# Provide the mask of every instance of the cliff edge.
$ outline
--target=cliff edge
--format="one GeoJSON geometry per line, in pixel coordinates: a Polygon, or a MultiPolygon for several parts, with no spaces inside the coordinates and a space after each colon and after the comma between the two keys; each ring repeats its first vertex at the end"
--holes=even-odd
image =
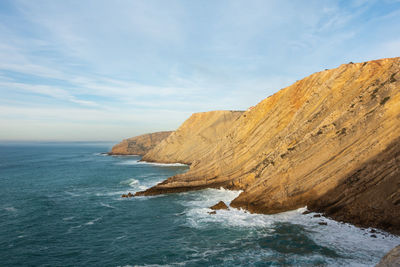
{"type": "Polygon", "coordinates": [[[174,176],[159,184],[136,195],[151,195],[201,189],[209,187],[221,187],[245,190],[231,203],[231,207],[244,208],[252,212],[271,214],[307,206],[312,210],[323,212],[336,219],[353,223],[358,225],[378,227],[396,233],[400,232],[400,58],[391,58],[359,63],[351,63],[342,65],[337,68],[312,74],[262,101],[252,109],[245,112],[234,122],[217,144],[204,155],[197,152],[191,160],[195,158],[196,162],[187,173],[174,176]]]}
{"type": "Polygon", "coordinates": [[[158,132],[146,134],[130,138],[124,140],[120,143],[114,146],[108,154],[111,155],[143,155],[153,148],[172,133],[172,131],[164,131],[162,132],[158,132]]]}
{"type": "Polygon", "coordinates": [[[185,121],[178,129],[152,149],[141,159],[144,161],[152,162],[173,163],[177,162],[187,164],[198,163],[194,162],[199,159],[199,155],[205,156],[220,142],[221,142],[226,132],[230,130],[234,122],[242,115],[243,111],[230,111],[220,110],[218,111],[213,111],[197,113],[192,114],[190,118],[185,121]]]}

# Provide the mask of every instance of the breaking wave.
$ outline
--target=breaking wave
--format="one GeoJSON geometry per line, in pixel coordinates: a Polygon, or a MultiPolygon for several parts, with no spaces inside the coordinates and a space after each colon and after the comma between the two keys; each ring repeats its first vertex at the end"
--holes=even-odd
{"type": "Polygon", "coordinates": [[[209,214],[212,210],[208,208],[222,200],[228,205],[231,201],[239,195],[241,191],[233,191],[222,189],[208,189],[192,193],[195,199],[187,200],[183,200],[181,204],[185,206],[186,224],[190,227],[197,229],[211,229],[219,227],[238,229],[257,233],[255,239],[263,238],[269,240],[282,234],[281,231],[286,227],[296,229],[305,237],[322,248],[327,248],[344,257],[341,259],[335,259],[325,258],[326,262],[332,262],[332,265],[337,265],[338,261],[345,265],[360,266],[368,266],[376,264],[380,257],[392,248],[400,243],[400,237],[392,235],[386,232],[374,229],[362,229],[349,224],[335,221],[316,213],[302,214],[308,209],[305,207],[294,210],[272,215],[256,214],[252,214],[244,210],[230,208],[227,210],[217,210],[215,214],[209,214]],[[372,231],[376,237],[370,236],[372,231]]]}
{"type": "Polygon", "coordinates": [[[188,165],[180,163],[162,163],[148,162],[136,160],[126,160],[116,163],[118,165],[149,165],[165,167],[171,167],[184,166],[188,166],[188,165]]]}

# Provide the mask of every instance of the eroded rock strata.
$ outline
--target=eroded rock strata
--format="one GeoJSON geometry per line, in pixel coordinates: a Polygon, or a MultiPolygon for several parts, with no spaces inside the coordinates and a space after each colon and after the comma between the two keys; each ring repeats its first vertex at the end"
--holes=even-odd
{"type": "Polygon", "coordinates": [[[174,132],[167,138],[147,153],[141,160],[151,162],[174,163],[176,162],[188,164],[196,164],[195,162],[199,157],[199,155],[206,156],[224,137],[226,132],[232,128],[232,124],[242,115],[243,111],[229,111],[222,110],[218,111],[195,113],[188,119],[174,132]]]}
{"type": "Polygon", "coordinates": [[[310,203],[309,208],[315,211],[320,211],[337,220],[344,221],[348,221],[359,226],[381,228],[396,233],[400,234],[400,216],[399,212],[400,200],[400,137],[388,145],[384,151],[364,163],[358,168],[351,172],[338,182],[338,185],[320,197],[315,201],[310,203]]]}
{"type": "Polygon", "coordinates": [[[153,148],[172,133],[172,131],[164,131],[162,132],[158,132],[146,134],[130,138],[124,140],[120,143],[114,146],[108,154],[113,155],[143,155],[153,148]]]}
{"type": "MultiPolygon", "coordinates": [[[[245,190],[231,203],[231,207],[244,208],[252,212],[270,214],[298,208],[308,205],[312,210],[323,212],[337,219],[367,226],[375,226],[398,234],[400,230],[400,178],[399,165],[400,115],[400,58],[392,58],[353,64],[345,64],[337,68],[312,74],[262,101],[252,109],[245,112],[235,121],[218,142],[203,155],[196,152],[190,161],[194,163],[187,173],[174,176],[159,184],[136,195],[150,195],[195,190],[211,187],[221,187],[245,190]]],[[[196,129],[187,128],[188,134],[196,129]]]]}
{"type": "Polygon", "coordinates": [[[399,245],[387,253],[375,267],[391,267],[400,266],[400,245],[399,245]]]}

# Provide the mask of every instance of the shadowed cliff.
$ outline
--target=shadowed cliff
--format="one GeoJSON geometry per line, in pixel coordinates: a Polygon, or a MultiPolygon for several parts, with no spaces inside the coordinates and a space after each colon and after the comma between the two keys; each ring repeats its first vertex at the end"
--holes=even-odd
{"type": "Polygon", "coordinates": [[[164,131],[162,132],[158,132],[146,134],[138,136],[123,140],[122,142],[114,146],[109,154],[110,155],[142,155],[146,154],[149,150],[153,148],[172,133],[172,131],[164,131]]]}
{"type": "Polygon", "coordinates": [[[400,200],[400,138],[397,138],[382,152],[364,163],[355,170],[347,175],[339,181],[338,185],[314,201],[309,204],[309,208],[313,210],[323,212],[327,215],[337,220],[343,221],[347,221],[360,226],[382,228],[400,234],[400,216],[399,212],[400,200]]]}
{"type": "Polygon", "coordinates": [[[315,210],[323,211],[339,219],[363,225],[372,225],[395,232],[399,230],[400,208],[398,198],[400,187],[398,168],[398,144],[400,136],[400,58],[392,58],[353,64],[345,64],[337,68],[312,74],[262,101],[254,108],[244,113],[236,120],[218,143],[203,156],[200,152],[194,155],[196,162],[187,173],[175,176],[137,195],[150,195],[183,191],[222,186],[226,188],[245,190],[230,205],[260,213],[275,213],[293,209],[307,205],[315,210]],[[380,215],[381,209],[386,209],[385,216],[380,215]],[[377,196],[376,204],[371,196],[377,196]]]}

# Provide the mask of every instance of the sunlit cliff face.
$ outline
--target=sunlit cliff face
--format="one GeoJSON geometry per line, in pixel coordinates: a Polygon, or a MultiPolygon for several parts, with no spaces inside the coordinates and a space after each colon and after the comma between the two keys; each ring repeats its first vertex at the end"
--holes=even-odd
{"type": "MultiPolygon", "coordinates": [[[[232,125],[221,140],[213,144],[213,148],[204,156],[198,153],[196,163],[189,172],[169,179],[164,183],[146,191],[145,194],[153,194],[183,191],[212,187],[240,188],[245,191],[231,203],[236,207],[243,207],[253,212],[272,213],[288,210],[314,203],[339,186],[360,167],[381,154],[400,137],[400,94],[399,87],[400,57],[353,64],[342,65],[338,68],[315,73],[265,99],[252,109],[245,112],[232,125]]],[[[368,188],[369,179],[386,179],[377,175],[369,177],[360,177],[368,188]]],[[[186,146],[183,139],[179,146],[165,144],[169,151],[186,146]]],[[[395,184],[392,189],[381,194],[395,193],[399,185],[395,184]]],[[[356,198],[363,192],[352,191],[348,193],[356,198]]],[[[185,131],[189,133],[198,126],[194,125],[185,131]]],[[[396,163],[389,161],[381,164],[392,165],[396,163]]],[[[395,217],[389,217],[389,222],[395,217]]]]}
{"type": "Polygon", "coordinates": [[[123,140],[122,142],[114,146],[109,154],[114,155],[142,155],[146,154],[149,150],[153,148],[172,133],[171,131],[166,131],[164,132],[159,132],[147,134],[142,135],[123,140]]]}

